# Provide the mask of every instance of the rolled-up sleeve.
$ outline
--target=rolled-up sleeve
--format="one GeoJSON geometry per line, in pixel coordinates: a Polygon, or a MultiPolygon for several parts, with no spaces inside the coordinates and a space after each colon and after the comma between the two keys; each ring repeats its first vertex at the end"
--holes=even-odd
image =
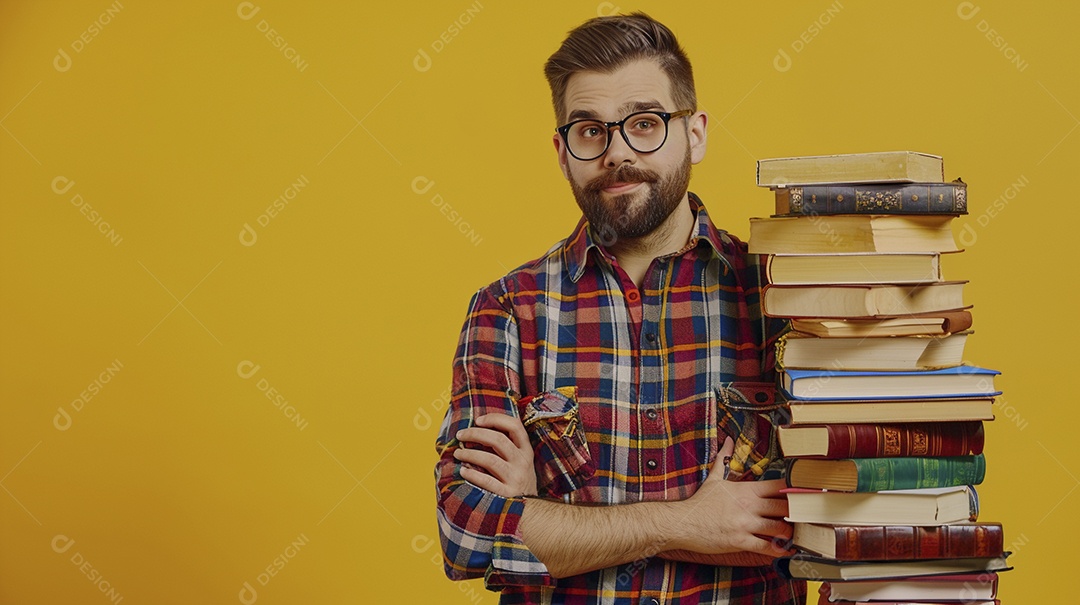
{"type": "Polygon", "coordinates": [[[525,506],[525,499],[518,497],[503,497],[475,486],[461,477],[462,464],[454,458],[454,452],[460,445],[456,437],[457,431],[471,426],[474,418],[491,413],[500,413],[518,416],[516,401],[519,397],[521,352],[517,329],[505,287],[499,281],[473,295],[453,363],[452,396],[436,442],[439,459],[435,468],[438,497],[437,514],[446,575],[453,580],[484,577],[487,588],[495,590],[512,585],[550,585],[554,582],[547,569],[523,543],[518,526],[525,506]]]}

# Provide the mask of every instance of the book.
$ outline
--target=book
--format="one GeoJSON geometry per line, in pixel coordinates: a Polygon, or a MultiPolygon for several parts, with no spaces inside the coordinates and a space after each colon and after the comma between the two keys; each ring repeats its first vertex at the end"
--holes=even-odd
{"type": "Polygon", "coordinates": [[[796,523],[793,528],[793,544],[799,548],[836,561],[864,561],[996,557],[1004,556],[1003,529],[1001,523],[963,523],[935,526],[886,525],[880,526],[829,525],[796,523]]]}
{"type": "Polygon", "coordinates": [[[967,185],[960,179],[947,183],[869,184],[826,184],[784,187],[775,189],[775,215],[885,214],[967,214],[967,185]]]}
{"type": "Polygon", "coordinates": [[[888,424],[835,424],[816,426],[797,426],[787,425],[778,427],[777,434],[784,457],[813,457],[830,459],[917,456],[955,456],[976,455],[982,453],[984,444],[984,431],[982,422],[934,422],[930,423],[888,424]]]}
{"type": "Polygon", "coordinates": [[[768,283],[783,285],[848,284],[913,284],[943,281],[938,253],[901,254],[897,253],[878,254],[874,253],[847,253],[843,254],[786,254],[770,255],[766,266],[768,283]]]}
{"type": "Polygon", "coordinates": [[[976,574],[929,576],[909,579],[903,582],[889,581],[858,581],[827,583],[826,590],[830,592],[829,601],[872,601],[877,605],[888,605],[878,601],[889,600],[905,603],[917,602],[922,603],[940,601],[952,602],[956,605],[975,605],[980,602],[997,603],[994,599],[997,593],[997,574],[990,572],[976,574]]]}
{"type": "Polygon", "coordinates": [[[910,151],[863,153],[762,159],[757,162],[757,186],[780,187],[792,184],[889,182],[938,183],[945,182],[942,157],[910,151]]]}
{"type": "Polygon", "coordinates": [[[874,492],[886,490],[919,489],[981,484],[985,477],[986,468],[985,457],[980,454],[972,456],[928,457],[854,458],[834,460],[801,458],[789,460],[787,464],[786,480],[788,487],[855,492],[874,492]]]}
{"type": "Polygon", "coordinates": [[[988,573],[1010,570],[1004,557],[937,559],[930,559],[899,561],[875,561],[843,562],[802,554],[797,554],[791,557],[782,557],[774,563],[781,576],[792,579],[805,579],[815,581],[847,581],[892,579],[897,583],[905,583],[909,578],[923,576],[988,573]]]}
{"type": "Polygon", "coordinates": [[[992,397],[979,398],[951,398],[895,400],[883,401],[879,400],[809,401],[788,400],[785,409],[789,416],[791,425],[846,423],[896,423],[974,421],[990,421],[994,419],[992,397]]]}
{"type": "Polygon", "coordinates": [[[789,332],[778,340],[776,350],[776,363],[778,367],[807,369],[874,370],[916,370],[940,368],[960,365],[963,360],[964,345],[970,332],[939,336],[916,335],[887,338],[821,338],[797,332],[789,332]]]}
{"type": "Polygon", "coordinates": [[[843,337],[883,337],[915,335],[919,334],[938,335],[967,331],[972,325],[972,316],[970,312],[961,310],[893,318],[875,319],[805,318],[791,319],[792,330],[824,338],[843,337]]]}
{"type": "Polygon", "coordinates": [[[836,215],[832,216],[799,216],[751,218],[748,251],[752,254],[777,254],[900,253],[954,252],[959,250],[950,227],[952,215],[836,215]]]}
{"type": "Polygon", "coordinates": [[[785,368],[780,372],[781,389],[790,399],[811,400],[850,400],[952,397],[993,397],[1001,394],[994,389],[993,378],[999,371],[968,365],[962,365],[943,369],[914,371],[856,371],[834,370],[805,370],[785,368]]]}
{"type": "Polygon", "coordinates": [[[859,319],[882,318],[964,309],[963,296],[964,280],[920,285],[810,285],[790,286],[769,284],[763,289],[762,298],[763,311],[767,316],[794,318],[808,317],[819,318],[852,318],[859,319]]]}
{"type": "Polygon", "coordinates": [[[969,521],[977,521],[979,507],[977,493],[973,486],[958,486],[954,487],[872,492],[849,492],[827,491],[787,488],[781,491],[787,494],[789,512],[786,520],[793,522],[844,525],[939,525],[969,521]]]}

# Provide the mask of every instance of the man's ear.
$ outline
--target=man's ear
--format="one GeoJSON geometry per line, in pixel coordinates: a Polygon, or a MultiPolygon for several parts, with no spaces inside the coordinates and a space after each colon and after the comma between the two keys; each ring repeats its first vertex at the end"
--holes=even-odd
{"type": "Polygon", "coordinates": [[[568,164],[568,157],[566,148],[563,140],[557,132],[552,140],[557,153],[558,162],[561,170],[567,180],[570,180],[570,174],[568,164]]]}
{"type": "Polygon", "coordinates": [[[701,162],[705,155],[707,139],[707,126],[708,118],[706,112],[700,111],[688,116],[688,129],[687,133],[690,146],[691,158],[691,163],[696,164],[701,162]]]}

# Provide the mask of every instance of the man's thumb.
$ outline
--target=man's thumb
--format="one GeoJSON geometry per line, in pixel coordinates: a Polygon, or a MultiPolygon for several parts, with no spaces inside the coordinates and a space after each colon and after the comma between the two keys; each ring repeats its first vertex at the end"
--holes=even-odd
{"type": "Polygon", "coordinates": [[[734,441],[729,437],[725,437],[725,440],[717,455],[719,459],[720,458],[729,458],[733,455],[734,449],[734,441]]]}

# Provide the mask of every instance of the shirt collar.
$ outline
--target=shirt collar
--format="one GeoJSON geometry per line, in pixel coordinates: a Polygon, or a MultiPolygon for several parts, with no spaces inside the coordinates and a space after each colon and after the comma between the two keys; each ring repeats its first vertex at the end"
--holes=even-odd
{"type": "MultiPolygon", "coordinates": [[[[596,254],[611,260],[611,255],[597,239],[586,218],[582,217],[572,233],[565,241],[562,249],[564,265],[572,281],[577,282],[585,270],[588,263],[590,249],[596,249],[596,254]]],[[[689,203],[695,216],[695,227],[687,246],[676,255],[700,246],[703,241],[712,248],[717,255],[729,257],[737,253],[737,248],[725,230],[717,229],[710,219],[703,203],[694,193],[688,192],[689,203]]]]}

